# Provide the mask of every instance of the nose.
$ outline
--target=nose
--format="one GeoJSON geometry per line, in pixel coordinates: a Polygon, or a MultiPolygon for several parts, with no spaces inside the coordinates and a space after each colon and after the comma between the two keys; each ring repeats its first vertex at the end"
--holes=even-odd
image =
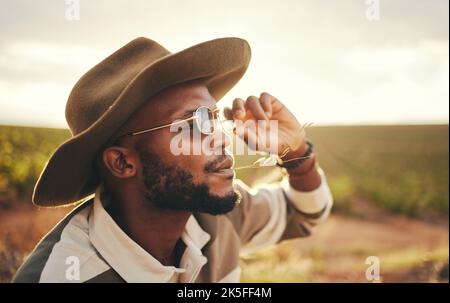
{"type": "Polygon", "coordinates": [[[230,145],[231,143],[231,139],[223,130],[220,126],[216,126],[215,131],[211,135],[212,137],[210,142],[212,150],[220,149],[218,148],[224,149],[230,145]]]}

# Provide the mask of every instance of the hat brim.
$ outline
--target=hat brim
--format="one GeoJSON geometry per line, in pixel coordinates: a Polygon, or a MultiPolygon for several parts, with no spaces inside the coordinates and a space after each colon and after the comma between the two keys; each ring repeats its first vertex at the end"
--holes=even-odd
{"type": "Polygon", "coordinates": [[[251,55],[250,47],[245,40],[237,38],[221,38],[198,44],[179,52],[168,55],[151,64],[142,70],[126,87],[108,110],[93,124],[89,128],[60,145],[52,155],[46,164],[35,186],[32,199],[34,204],[45,207],[63,206],[81,202],[88,196],[94,193],[98,183],[97,174],[94,170],[94,160],[99,151],[119,127],[141,106],[159,91],[176,84],[196,79],[203,79],[212,96],[218,101],[238,82],[245,72],[249,64],[251,55]]]}

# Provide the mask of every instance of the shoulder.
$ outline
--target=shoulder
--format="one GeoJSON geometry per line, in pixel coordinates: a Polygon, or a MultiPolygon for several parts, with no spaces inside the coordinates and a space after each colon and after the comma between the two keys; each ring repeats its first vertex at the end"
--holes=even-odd
{"type": "Polygon", "coordinates": [[[91,279],[109,269],[109,267],[98,254],[89,239],[89,226],[88,219],[92,206],[93,201],[89,200],[76,208],[70,213],[49,232],[39,243],[15,275],[13,282],[21,283],[22,282],[34,283],[43,282],[82,282],[91,279]]]}

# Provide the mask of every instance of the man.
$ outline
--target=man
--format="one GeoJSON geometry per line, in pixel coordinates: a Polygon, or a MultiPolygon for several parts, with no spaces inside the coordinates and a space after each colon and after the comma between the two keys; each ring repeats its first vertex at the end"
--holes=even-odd
{"type": "Polygon", "coordinates": [[[276,148],[259,144],[257,139],[266,128],[245,127],[238,133],[248,144],[253,143],[256,149],[277,153],[279,164],[288,175],[282,184],[253,191],[239,181],[234,181],[233,160],[225,151],[230,142],[219,127],[216,102],[244,75],[250,60],[250,48],[246,41],[238,38],[223,38],[202,43],[173,54],[152,40],[139,38],[130,42],[87,72],[73,88],[66,107],[66,117],[73,136],[56,150],[45,167],[35,187],[33,202],[41,206],[57,206],[83,202],[64,219],[40,242],[14,278],[14,282],[239,282],[239,252],[250,251],[288,239],[309,235],[311,227],[327,217],[332,204],[332,198],[323,173],[317,165],[312,146],[306,139],[304,130],[298,121],[279,100],[267,93],[245,99],[235,98],[232,109],[226,109],[226,116],[236,121],[277,121],[276,148]],[[174,141],[181,134],[193,143],[186,153],[176,153],[174,141]],[[201,142],[201,153],[193,153],[194,144],[201,142]],[[194,131],[201,135],[196,143],[194,131]]]}

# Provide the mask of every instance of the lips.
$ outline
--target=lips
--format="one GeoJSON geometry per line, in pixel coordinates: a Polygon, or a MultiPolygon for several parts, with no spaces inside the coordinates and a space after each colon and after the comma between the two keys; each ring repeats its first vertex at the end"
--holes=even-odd
{"type": "Polygon", "coordinates": [[[227,156],[224,161],[223,161],[215,168],[214,172],[218,172],[231,169],[233,165],[233,158],[231,156],[227,156]]]}

